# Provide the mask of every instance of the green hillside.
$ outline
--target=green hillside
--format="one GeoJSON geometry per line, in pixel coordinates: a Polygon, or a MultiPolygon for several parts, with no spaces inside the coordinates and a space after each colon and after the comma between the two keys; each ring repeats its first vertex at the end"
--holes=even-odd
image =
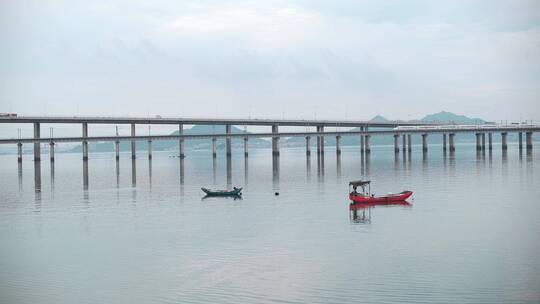
{"type": "MultiPolygon", "coordinates": [[[[459,115],[449,112],[441,111],[441,112],[428,115],[419,120],[412,120],[409,122],[430,122],[468,124],[478,124],[485,123],[485,121],[479,118],[470,118],[463,115],[459,115]]],[[[387,136],[375,136],[370,139],[370,143],[373,145],[393,145],[393,138],[392,134],[387,136]]],[[[357,134],[356,136],[343,136],[340,143],[344,146],[360,145],[360,138],[357,134]]],[[[282,141],[284,146],[301,146],[305,145],[305,140],[302,136],[295,138],[289,138],[282,141]]],[[[474,134],[460,134],[456,136],[456,143],[474,142],[475,138],[474,134]]],[[[442,143],[442,135],[438,134],[433,134],[428,139],[429,143],[442,143]]],[[[387,122],[392,121],[380,115],[377,115],[369,121],[376,122],[387,122]]],[[[335,136],[330,137],[325,137],[325,145],[331,146],[335,145],[335,136]]],[[[412,144],[421,144],[421,135],[412,135],[412,144]]],[[[370,130],[388,130],[388,128],[370,128],[370,130]]],[[[494,141],[496,142],[500,141],[500,136],[494,136],[494,141]]],[[[311,144],[316,146],[316,140],[312,139],[311,144]]],[[[359,128],[354,128],[350,131],[359,131],[359,128]]],[[[515,135],[509,134],[509,140],[515,135]]]]}
{"type": "Polygon", "coordinates": [[[428,115],[421,119],[422,122],[435,122],[463,124],[482,124],[486,122],[479,118],[470,118],[466,116],[462,115],[458,115],[450,112],[442,111],[441,112],[428,115]]]}

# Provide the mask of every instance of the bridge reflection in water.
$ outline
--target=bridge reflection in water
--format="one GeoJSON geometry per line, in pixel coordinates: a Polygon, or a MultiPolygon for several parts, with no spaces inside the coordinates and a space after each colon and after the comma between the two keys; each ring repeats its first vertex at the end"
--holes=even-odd
{"type": "MultiPolygon", "coordinates": [[[[222,158],[225,162],[225,178],[221,179],[218,166],[219,158],[213,158],[211,167],[212,173],[212,185],[217,186],[225,183],[227,188],[231,189],[234,182],[241,181],[234,178],[234,174],[243,179],[243,187],[247,187],[249,179],[249,157],[243,157],[243,167],[241,171],[233,171],[233,161],[238,161],[240,165],[241,158],[233,158],[230,156],[222,158]]],[[[316,170],[317,182],[324,183],[325,179],[325,153],[318,153],[313,157],[316,157],[316,168],[311,167],[312,155],[305,156],[305,179],[307,183],[311,182],[312,169],[316,170]]],[[[148,186],[152,188],[153,176],[152,172],[154,159],[146,159],[148,164],[146,169],[144,163],[136,163],[141,159],[130,159],[131,167],[129,171],[125,171],[126,177],[130,177],[131,187],[137,187],[137,166],[143,166],[148,186]]],[[[352,222],[369,222],[371,218],[370,209],[381,204],[371,205],[356,205],[350,207],[352,222]]],[[[411,171],[411,151],[404,150],[394,155],[393,168],[397,171],[411,171]]],[[[43,187],[42,182],[42,161],[35,161],[33,165],[34,177],[33,175],[36,200],[40,200],[43,187]]],[[[362,177],[370,175],[371,159],[370,153],[361,153],[358,157],[359,162],[355,162],[356,169],[362,177]]],[[[272,188],[275,193],[280,191],[280,155],[272,155],[272,188]]],[[[452,151],[442,153],[441,162],[442,167],[448,174],[454,174],[456,169],[456,154],[452,151]]],[[[86,199],[89,195],[90,179],[91,160],[82,160],[82,188],[86,199]]],[[[493,160],[491,151],[481,151],[476,151],[476,167],[480,170],[487,166],[492,167],[493,160]]],[[[179,158],[177,168],[180,193],[183,194],[186,175],[186,166],[184,158],[179,158]]],[[[342,170],[347,173],[347,166],[342,165],[342,154],[337,154],[334,160],[332,156],[328,159],[332,161],[330,168],[335,164],[335,174],[338,179],[342,177],[342,170]]],[[[531,150],[527,151],[524,149],[516,155],[520,162],[532,163],[533,159],[533,154],[531,150]]],[[[55,162],[51,161],[49,166],[50,172],[50,190],[54,193],[55,183],[55,162]]],[[[420,155],[418,162],[423,172],[427,170],[431,161],[438,161],[420,155]]],[[[23,192],[23,164],[19,162],[17,168],[19,191],[23,192]]],[[[116,160],[114,170],[116,181],[116,188],[120,188],[121,181],[120,168],[120,162],[116,160]]],[[[501,154],[502,168],[503,172],[508,171],[508,152],[504,149],[501,154]]],[[[385,206],[399,205],[404,206],[411,206],[407,203],[396,203],[385,206]]]]}

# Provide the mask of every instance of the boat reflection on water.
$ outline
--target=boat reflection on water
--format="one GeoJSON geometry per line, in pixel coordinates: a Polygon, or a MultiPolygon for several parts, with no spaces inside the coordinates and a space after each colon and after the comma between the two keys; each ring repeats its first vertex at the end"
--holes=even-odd
{"type": "Polygon", "coordinates": [[[243,199],[241,195],[222,196],[218,196],[206,195],[201,198],[201,201],[210,199],[211,200],[227,200],[231,199],[236,201],[237,200],[241,200],[243,199]]]}
{"type": "Polygon", "coordinates": [[[371,209],[377,206],[390,207],[395,206],[412,207],[412,204],[406,201],[396,201],[394,202],[388,202],[366,203],[351,203],[349,206],[349,212],[350,220],[354,223],[371,223],[371,209]]]}

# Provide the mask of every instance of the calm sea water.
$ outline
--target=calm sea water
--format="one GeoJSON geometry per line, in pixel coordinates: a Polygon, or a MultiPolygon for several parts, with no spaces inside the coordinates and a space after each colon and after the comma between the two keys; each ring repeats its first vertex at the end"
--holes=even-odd
{"type": "Polygon", "coordinates": [[[498,145],[492,154],[477,155],[474,146],[460,145],[454,157],[444,157],[440,147],[432,146],[426,160],[415,146],[410,159],[401,154],[395,159],[392,147],[374,147],[370,158],[362,160],[357,147],[346,147],[339,159],[329,146],[321,163],[314,154],[307,160],[303,149],[282,149],[279,160],[273,160],[269,150],[253,150],[246,161],[239,150],[228,165],[225,158],[212,159],[209,151],[192,153],[182,162],[166,153],[156,153],[150,163],[142,153],[133,164],[126,153],[117,165],[112,154],[91,154],[88,163],[83,163],[79,154],[58,154],[54,168],[48,160],[36,167],[29,154],[19,168],[15,156],[0,156],[0,303],[275,303],[540,303],[540,154],[537,148],[530,156],[511,145],[507,155],[501,155],[498,145]],[[416,192],[411,206],[380,206],[351,213],[347,201],[348,180],[370,178],[374,193],[394,192],[409,189],[416,192]],[[233,185],[244,186],[243,200],[220,198],[202,200],[201,186],[224,188],[233,185]]]}

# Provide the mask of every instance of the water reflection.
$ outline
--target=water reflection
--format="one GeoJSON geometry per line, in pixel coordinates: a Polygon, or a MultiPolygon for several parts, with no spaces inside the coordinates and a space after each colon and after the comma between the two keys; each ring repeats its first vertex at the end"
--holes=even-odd
{"type": "Polygon", "coordinates": [[[42,209],[41,208],[41,162],[39,161],[34,161],[34,181],[35,205],[36,203],[35,208],[38,210],[42,209]]]}
{"type": "Polygon", "coordinates": [[[185,158],[181,157],[179,159],[179,175],[180,185],[179,183],[180,189],[180,194],[182,200],[184,196],[184,195],[185,169],[184,159],[185,158]]]}
{"type": "Polygon", "coordinates": [[[117,159],[116,164],[116,170],[115,168],[116,176],[116,182],[117,188],[119,188],[120,182],[120,170],[119,172],[120,168],[119,162],[117,159]]]}
{"type": "Polygon", "coordinates": [[[349,216],[351,222],[357,224],[369,224],[371,221],[371,209],[373,208],[352,208],[352,204],[351,206],[349,216]]]}
{"type": "Polygon", "coordinates": [[[272,158],[272,173],[273,187],[274,191],[278,191],[279,189],[280,169],[280,159],[278,155],[273,155],[272,158]]]}
{"type": "Polygon", "coordinates": [[[132,170],[131,174],[132,180],[132,187],[135,187],[136,185],[136,159],[132,159],[132,170]]]}
{"type": "Polygon", "coordinates": [[[351,203],[349,206],[349,217],[351,222],[357,224],[367,224],[371,223],[371,210],[377,206],[382,207],[393,207],[397,206],[408,207],[412,207],[412,204],[406,201],[402,201],[398,202],[373,203],[351,203]]]}
{"type": "Polygon", "coordinates": [[[307,181],[310,181],[311,179],[311,157],[312,156],[308,155],[306,157],[306,177],[307,181]]]}
{"type": "Polygon", "coordinates": [[[201,201],[208,200],[213,200],[213,199],[221,201],[225,199],[226,200],[231,200],[231,199],[235,201],[238,200],[243,200],[243,197],[240,195],[222,196],[218,196],[206,195],[201,198],[201,201]]]}
{"type": "Polygon", "coordinates": [[[449,163],[451,171],[451,172],[455,172],[456,161],[455,156],[455,152],[451,151],[450,150],[449,157],[449,163]]]}
{"type": "Polygon", "coordinates": [[[19,187],[19,191],[22,192],[23,188],[23,183],[22,166],[22,162],[18,162],[18,179],[19,187]]]}
{"type": "Polygon", "coordinates": [[[336,155],[336,174],[339,179],[341,176],[341,153],[340,153],[336,155]]]}
{"type": "Polygon", "coordinates": [[[371,153],[366,153],[365,160],[365,175],[368,176],[370,175],[370,169],[371,157],[371,153]]]}
{"type": "Polygon", "coordinates": [[[365,158],[364,153],[365,152],[361,151],[360,162],[360,172],[361,176],[365,176],[365,158]]]}
{"type": "Polygon", "coordinates": [[[407,170],[407,154],[405,149],[403,150],[403,154],[402,158],[403,156],[402,164],[403,170],[407,170]]]}
{"type": "Polygon", "coordinates": [[[248,170],[248,159],[250,159],[246,156],[245,158],[244,156],[244,186],[247,186],[248,184],[248,170]]]}
{"type": "Polygon", "coordinates": [[[149,158],[148,161],[148,171],[149,185],[150,190],[152,187],[152,158],[149,158]]]}
{"type": "Polygon", "coordinates": [[[137,202],[137,195],[136,180],[137,176],[136,171],[136,159],[132,159],[132,179],[131,198],[131,202],[133,206],[135,206],[137,202]]]}
{"type": "Polygon", "coordinates": [[[54,197],[54,192],[55,174],[55,163],[56,162],[52,161],[50,163],[50,170],[51,178],[50,176],[51,190],[51,197],[54,197]]]}
{"type": "Polygon", "coordinates": [[[83,160],[83,188],[86,192],[89,188],[89,184],[88,167],[88,160],[83,160]]]}
{"type": "Polygon", "coordinates": [[[35,191],[36,193],[40,193],[41,191],[41,162],[39,161],[34,161],[34,181],[35,191]]]}
{"type": "Polygon", "coordinates": [[[227,185],[227,189],[229,189],[230,190],[232,186],[232,157],[231,155],[227,155],[226,158],[226,171],[227,185]]]}
{"type": "Polygon", "coordinates": [[[324,154],[322,153],[318,153],[317,156],[317,175],[319,179],[320,182],[324,181],[325,170],[324,163],[324,154]]]}
{"type": "Polygon", "coordinates": [[[213,185],[216,185],[217,166],[217,162],[216,158],[213,157],[212,160],[213,179],[213,185]]]}

